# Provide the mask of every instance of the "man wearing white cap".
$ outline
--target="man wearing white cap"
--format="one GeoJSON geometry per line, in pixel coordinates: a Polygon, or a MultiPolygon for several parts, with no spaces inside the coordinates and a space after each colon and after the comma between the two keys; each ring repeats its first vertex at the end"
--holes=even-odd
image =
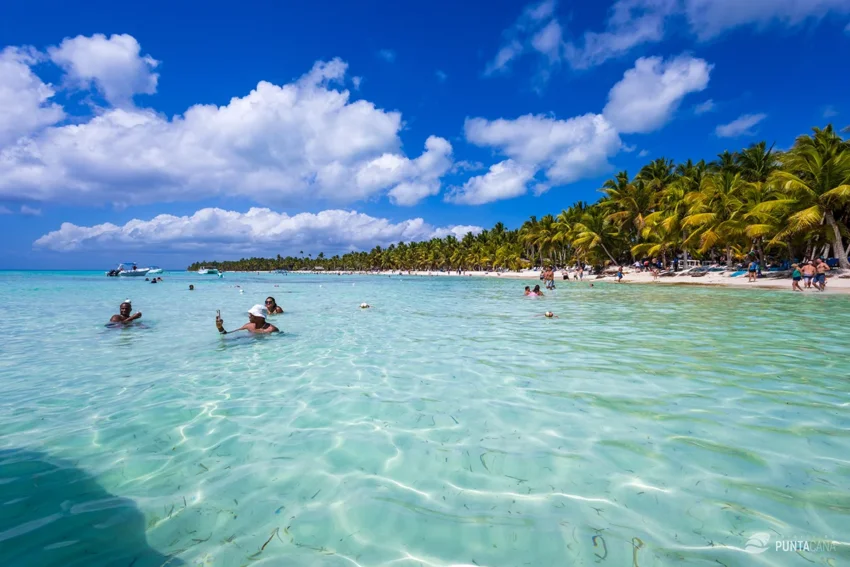
{"type": "Polygon", "coordinates": [[[141,318],[142,314],[141,311],[131,315],[132,307],[130,299],[127,299],[119,305],[119,314],[113,315],[110,320],[110,323],[120,323],[127,324],[137,319],[141,318]]]}
{"type": "MultiPolygon", "coordinates": [[[[259,304],[252,307],[248,312],[249,322],[238,329],[229,332],[235,332],[244,330],[251,333],[260,334],[279,332],[279,329],[267,322],[268,312],[264,306],[259,304]]],[[[223,328],[223,321],[218,313],[216,319],[216,326],[221,334],[225,334],[229,333],[223,328]]]]}

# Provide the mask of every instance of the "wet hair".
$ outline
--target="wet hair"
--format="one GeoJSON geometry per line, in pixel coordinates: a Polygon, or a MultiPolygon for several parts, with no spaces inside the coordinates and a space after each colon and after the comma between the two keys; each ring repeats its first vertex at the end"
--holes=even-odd
{"type": "Polygon", "coordinates": [[[530,291],[530,286],[525,286],[525,291],[530,291]]]}
{"type": "Polygon", "coordinates": [[[540,291],[540,287],[539,285],[535,285],[534,289],[533,290],[534,292],[538,292],[540,291]]]}
{"type": "Polygon", "coordinates": [[[277,305],[274,297],[268,296],[265,301],[268,302],[270,300],[271,300],[273,304],[277,305]]]}

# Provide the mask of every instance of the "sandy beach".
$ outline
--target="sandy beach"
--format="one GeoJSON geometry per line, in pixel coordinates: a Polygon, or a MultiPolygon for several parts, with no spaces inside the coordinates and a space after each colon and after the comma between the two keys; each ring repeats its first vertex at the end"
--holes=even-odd
{"type": "MultiPolygon", "coordinates": [[[[624,277],[620,285],[637,284],[660,285],[691,285],[770,289],[792,292],[790,277],[774,277],[769,272],[755,282],[748,282],[746,274],[730,277],[730,272],[711,272],[698,278],[681,272],[674,276],[660,277],[655,281],[651,272],[635,272],[624,268],[624,277]]],[[[463,273],[421,270],[417,271],[402,271],[401,275],[408,276],[431,277],[485,277],[527,280],[540,282],[540,272],[531,270],[498,272],[494,271],[464,271],[463,273]]],[[[827,278],[826,292],[820,292],[812,288],[806,290],[802,293],[850,294],[850,274],[844,274],[835,268],[827,278]]],[[[560,272],[556,272],[555,285],[575,285],[596,282],[617,283],[613,273],[585,275],[582,281],[573,280],[563,281],[560,272]]],[[[399,271],[358,272],[329,270],[321,272],[302,271],[296,273],[355,274],[392,276],[399,275],[399,271]]]]}

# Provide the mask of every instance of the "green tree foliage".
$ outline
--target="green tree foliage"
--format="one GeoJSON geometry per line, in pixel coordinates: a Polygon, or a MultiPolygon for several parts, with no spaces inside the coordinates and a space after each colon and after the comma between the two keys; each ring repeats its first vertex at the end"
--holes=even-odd
{"type": "Polygon", "coordinates": [[[850,143],[830,125],[797,138],[791,150],[779,153],[763,141],[737,152],[723,151],[712,163],[687,161],[679,164],[662,157],[644,166],[634,178],[623,170],[602,185],[602,198],[594,204],[577,202],[555,215],[533,216],[514,231],[500,223],[480,233],[411,242],[326,257],[324,253],[271,258],[247,258],[236,261],[194,263],[189,270],[211,265],[225,271],[312,270],[318,268],[329,270],[468,270],[519,269],[532,266],[573,264],[577,262],[601,266],[655,257],[665,263],[678,256],[737,262],[752,254],[760,258],[792,259],[832,254],[844,269],[850,269],[847,245],[850,235],[850,143]]]}

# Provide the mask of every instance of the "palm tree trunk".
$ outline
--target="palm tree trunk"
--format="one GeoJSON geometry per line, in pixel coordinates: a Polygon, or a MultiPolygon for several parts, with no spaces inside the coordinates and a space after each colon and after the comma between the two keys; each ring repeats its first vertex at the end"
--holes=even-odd
{"type": "Polygon", "coordinates": [[[619,263],[613,257],[608,250],[600,240],[600,245],[605,252],[611,260],[614,265],[619,265],[619,263]]]}
{"type": "Polygon", "coordinates": [[[848,260],[847,253],[844,247],[839,227],[833,215],[832,211],[827,210],[825,213],[825,220],[833,230],[834,236],[833,242],[832,242],[834,253],[838,260],[840,268],[845,269],[850,269],[850,263],[848,260]]]}

